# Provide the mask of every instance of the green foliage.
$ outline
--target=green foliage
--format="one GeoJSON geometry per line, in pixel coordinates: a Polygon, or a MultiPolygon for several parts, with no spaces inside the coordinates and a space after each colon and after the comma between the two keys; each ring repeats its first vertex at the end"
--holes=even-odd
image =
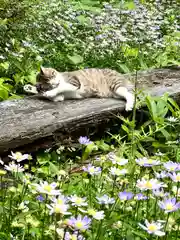
{"type": "Polygon", "coordinates": [[[160,10],[158,4],[154,1],[142,1],[138,2],[130,1],[94,1],[90,0],[80,1],[48,0],[44,1],[40,0],[36,1],[18,0],[13,1],[7,0],[3,0],[0,9],[0,77],[10,79],[11,88],[7,90],[1,90],[1,100],[18,95],[22,96],[22,88],[25,83],[34,83],[36,74],[39,70],[40,65],[51,66],[56,68],[61,71],[90,67],[97,67],[102,68],[107,67],[118,70],[119,72],[126,73],[136,70],[151,68],[155,68],[179,64],[179,49],[178,12],[178,8],[176,3],[171,4],[170,8],[162,2],[160,10]]]}

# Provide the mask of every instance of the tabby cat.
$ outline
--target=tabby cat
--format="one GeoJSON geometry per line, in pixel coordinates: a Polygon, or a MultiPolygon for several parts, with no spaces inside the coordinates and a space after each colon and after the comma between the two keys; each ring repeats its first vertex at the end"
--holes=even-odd
{"type": "MultiPolygon", "coordinates": [[[[56,102],[58,101],[62,101],[66,99],[78,99],[95,97],[100,98],[122,98],[126,100],[126,111],[130,111],[133,109],[134,101],[134,96],[133,91],[134,87],[132,83],[128,80],[121,74],[114,70],[108,69],[99,69],[94,68],[79,70],[68,72],[59,72],[52,68],[47,68],[41,67],[40,71],[37,75],[37,79],[36,88],[37,92],[44,97],[56,102]]],[[[25,90],[28,91],[28,89],[25,90]]]]}

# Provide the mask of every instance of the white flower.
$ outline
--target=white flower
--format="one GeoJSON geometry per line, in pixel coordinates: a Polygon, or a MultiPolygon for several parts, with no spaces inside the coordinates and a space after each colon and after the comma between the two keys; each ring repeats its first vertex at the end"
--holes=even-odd
{"type": "Polygon", "coordinates": [[[178,195],[176,196],[179,197],[180,197],[180,188],[177,189],[177,186],[173,186],[172,189],[173,193],[178,195]]]}
{"type": "Polygon", "coordinates": [[[0,157],[0,164],[3,165],[4,165],[4,163],[0,157]]]}
{"type": "Polygon", "coordinates": [[[170,122],[177,122],[178,119],[174,117],[170,116],[172,117],[168,117],[167,120],[170,122]]]}
{"type": "Polygon", "coordinates": [[[154,221],[150,223],[150,222],[147,221],[149,220],[145,220],[145,224],[146,226],[143,225],[139,223],[138,225],[143,229],[146,230],[149,234],[153,234],[159,236],[164,236],[165,234],[166,233],[161,231],[161,230],[163,227],[161,223],[159,222],[154,222],[154,221]]]}
{"type": "Polygon", "coordinates": [[[14,172],[22,172],[26,170],[18,164],[13,163],[15,162],[10,162],[12,163],[9,163],[9,165],[5,165],[5,167],[4,167],[7,171],[14,172]]]}
{"type": "Polygon", "coordinates": [[[44,193],[48,195],[58,195],[60,194],[60,190],[57,190],[55,189],[57,185],[58,184],[54,182],[50,184],[48,182],[44,181],[45,182],[40,181],[40,184],[34,184],[34,187],[35,185],[37,191],[41,193],[44,193]]]}
{"type": "Polygon", "coordinates": [[[57,198],[54,197],[51,199],[54,203],[59,204],[66,204],[68,199],[66,199],[68,198],[61,194],[57,196],[59,197],[57,198]]]}
{"type": "Polygon", "coordinates": [[[11,155],[8,155],[8,157],[10,157],[12,159],[18,161],[16,162],[20,162],[27,159],[31,160],[32,159],[31,155],[27,154],[23,154],[20,152],[13,153],[11,150],[11,155]]]}
{"type": "Polygon", "coordinates": [[[47,204],[47,206],[50,210],[50,215],[54,214],[53,213],[65,215],[70,215],[71,213],[67,211],[69,207],[69,205],[65,204],[61,204],[55,203],[53,204],[47,204]]]}
{"type": "Polygon", "coordinates": [[[127,169],[123,169],[121,170],[115,167],[111,167],[110,170],[109,170],[112,175],[120,176],[121,175],[125,175],[127,173],[127,169]]]}
{"type": "Polygon", "coordinates": [[[124,165],[128,163],[128,159],[121,158],[119,157],[114,157],[116,158],[112,159],[112,163],[115,164],[120,165],[124,165]]]}
{"type": "Polygon", "coordinates": [[[77,196],[78,195],[74,195],[68,198],[72,203],[73,206],[87,206],[88,205],[86,201],[85,203],[86,199],[86,197],[82,198],[77,196]]]}
{"type": "Polygon", "coordinates": [[[88,209],[88,211],[87,211],[89,215],[91,215],[94,219],[99,220],[100,220],[104,219],[105,215],[104,216],[104,211],[97,211],[93,209],[88,209]]]}
{"type": "Polygon", "coordinates": [[[29,211],[29,207],[28,209],[27,204],[30,202],[28,201],[23,201],[23,203],[22,201],[18,207],[19,210],[22,210],[22,212],[28,212],[29,211]]]}
{"type": "Polygon", "coordinates": [[[140,180],[139,178],[136,185],[136,188],[137,186],[140,190],[144,191],[142,190],[149,190],[158,189],[162,187],[165,187],[165,184],[161,182],[160,182],[156,179],[151,179],[147,180],[143,178],[140,180]]]}

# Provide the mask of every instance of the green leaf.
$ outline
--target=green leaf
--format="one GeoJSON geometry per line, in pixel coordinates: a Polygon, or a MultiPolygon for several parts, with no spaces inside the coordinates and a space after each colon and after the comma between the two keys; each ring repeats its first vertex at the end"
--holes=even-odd
{"type": "Polygon", "coordinates": [[[5,89],[0,88],[0,99],[3,100],[9,99],[8,98],[9,94],[7,90],[5,89]]]}
{"type": "Polygon", "coordinates": [[[125,73],[129,73],[130,71],[126,64],[118,64],[118,65],[123,72],[125,73]]]}
{"type": "Polygon", "coordinates": [[[127,133],[129,133],[129,131],[128,127],[123,124],[122,123],[121,128],[127,133]]]}
{"type": "Polygon", "coordinates": [[[8,70],[9,68],[9,62],[2,62],[4,63],[0,63],[0,68],[2,68],[4,70],[8,70]]]}
{"type": "Polygon", "coordinates": [[[0,239],[5,240],[9,239],[7,235],[8,234],[6,234],[2,232],[0,232],[0,239]]]}
{"type": "Polygon", "coordinates": [[[50,162],[49,163],[49,167],[50,173],[56,175],[58,172],[58,167],[54,164],[50,162]]]}
{"type": "Polygon", "coordinates": [[[166,140],[170,139],[171,135],[164,129],[160,129],[160,131],[166,139],[166,140]]]}
{"type": "Polygon", "coordinates": [[[147,96],[146,99],[146,103],[149,110],[152,118],[154,119],[152,120],[155,120],[157,116],[157,110],[155,101],[149,96],[147,96]]]}
{"type": "Polygon", "coordinates": [[[18,99],[22,99],[24,97],[14,94],[13,95],[12,92],[10,97],[8,97],[8,100],[18,99]]]}
{"type": "Polygon", "coordinates": [[[128,2],[124,4],[124,7],[128,9],[128,10],[132,10],[136,9],[136,6],[134,2],[132,1],[130,2],[128,2]]]}
{"type": "Polygon", "coordinates": [[[82,25],[86,24],[90,24],[90,22],[88,18],[82,15],[81,15],[77,17],[76,17],[77,19],[82,25]]]}
{"type": "Polygon", "coordinates": [[[109,145],[104,142],[104,140],[101,140],[96,142],[97,147],[105,152],[105,151],[109,151],[110,147],[109,145]]]}
{"type": "Polygon", "coordinates": [[[78,55],[71,56],[67,56],[69,60],[70,60],[72,64],[77,65],[78,65],[78,64],[83,62],[83,57],[77,54],[78,55]]]}
{"type": "Polygon", "coordinates": [[[37,156],[37,160],[40,165],[43,165],[49,162],[51,158],[51,155],[48,153],[42,153],[37,156]]]}
{"type": "Polygon", "coordinates": [[[173,99],[169,97],[168,100],[168,102],[170,102],[172,106],[176,108],[178,110],[179,110],[179,106],[178,105],[173,99]]]}
{"type": "Polygon", "coordinates": [[[83,154],[82,157],[83,160],[87,159],[94,149],[95,146],[94,143],[89,144],[87,145],[83,154]]]}

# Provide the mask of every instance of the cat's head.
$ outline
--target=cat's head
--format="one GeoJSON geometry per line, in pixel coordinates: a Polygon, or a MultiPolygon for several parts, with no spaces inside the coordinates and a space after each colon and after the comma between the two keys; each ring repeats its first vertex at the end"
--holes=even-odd
{"type": "Polygon", "coordinates": [[[49,68],[41,67],[39,72],[36,77],[36,87],[38,92],[41,93],[39,92],[44,92],[50,90],[51,90],[56,87],[57,87],[58,83],[57,77],[58,73],[58,71],[57,71],[53,68],[49,68]]]}

